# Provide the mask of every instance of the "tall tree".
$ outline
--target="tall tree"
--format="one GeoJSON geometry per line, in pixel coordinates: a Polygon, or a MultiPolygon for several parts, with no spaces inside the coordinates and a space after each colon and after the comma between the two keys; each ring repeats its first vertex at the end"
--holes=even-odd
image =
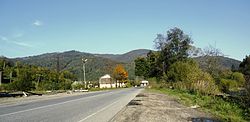
{"type": "Polygon", "coordinates": [[[160,56],[159,65],[163,65],[162,67],[163,72],[166,73],[166,69],[170,67],[170,65],[177,61],[186,59],[188,56],[188,51],[191,46],[190,45],[192,42],[191,38],[182,31],[182,30],[178,28],[174,28],[167,31],[167,32],[166,38],[163,34],[158,34],[157,37],[154,42],[155,42],[155,46],[160,52],[160,56]]]}
{"type": "Polygon", "coordinates": [[[149,66],[148,73],[148,77],[157,77],[157,78],[161,77],[162,73],[162,65],[158,65],[157,61],[158,63],[159,53],[158,51],[152,52],[154,51],[149,51],[147,55],[147,59],[146,57],[149,66]]]}
{"type": "Polygon", "coordinates": [[[149,64],[146,58],[140,57],[138,57],[135,61],[135,75],[138,76],[143,76],[145,78],[149,76],[149,64]]]}

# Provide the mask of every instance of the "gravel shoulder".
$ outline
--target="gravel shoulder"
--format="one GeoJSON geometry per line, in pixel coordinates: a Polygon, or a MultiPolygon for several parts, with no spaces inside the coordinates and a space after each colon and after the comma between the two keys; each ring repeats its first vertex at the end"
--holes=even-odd
{"type": "Polygon", "coordinates": [[[161,121],[168,122],[189,122],[187,121],[200,122],[207,121],[211,122],[215,122],[217,120],[211,119],[212,118],[209,114],[199,111],[196,107],[192,106],[191,107],[187,107],[181,104],[175,99],[172,97],[163,94],[151,92],[144,90],[139,94],[124,108],[110,121],[113,122],[157,122],[161,121]]]}

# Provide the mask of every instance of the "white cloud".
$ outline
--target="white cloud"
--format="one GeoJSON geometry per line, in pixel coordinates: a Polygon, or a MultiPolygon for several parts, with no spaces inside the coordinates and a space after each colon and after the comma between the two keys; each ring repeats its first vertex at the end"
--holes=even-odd
{"type": "Polygon", "coordinates": [[[34,46],[27,43],[19,41],[15,41],[16,39],[15,38],[21,37],[24,35],[22,34],[17,34],[16,37],[15,37],[12,39],[10,39],[4,36],[0,35],[0,40],[5,41],[7,43],[16,45],[24,47],[32,47],[34,46]]]}
{"type": "Polygon", "coordinates": [[[42,21],[38,20],[36,20],[31,24],[34,26],[42,26],[43,25],[42,21]]]}
{"type": "Polygon", "coordinates": [[[13,35],[14,38],[18,38],[23,37],[24,34],[22,33],[18,33],[13,35]]]}
{"type": "Polygon", "coordinates": [[[12,41],[12,43],[13,43],[20,46],[29,47],[33,47],[33,46],[27,43],[23,42],[12,41]]]}
{"type": "Polygon", "coordinates": [[[4,36],[1,36],[0,34],[0,40],[7,41],[8,41],[8,38],[4,36]]]}

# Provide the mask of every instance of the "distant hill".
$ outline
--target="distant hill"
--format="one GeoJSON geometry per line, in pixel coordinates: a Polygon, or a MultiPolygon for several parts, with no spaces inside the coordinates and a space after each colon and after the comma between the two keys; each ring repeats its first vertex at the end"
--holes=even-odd
{"type": "Polygon", "coordinates": [[[68,70],[77,76],[79,80],[83,79],[82,58],[87,59],[88,59],[87,63],[86,64],[86,79],[89,80],[98,80],[99,77],[103,75],[108,73],[112,73],[113,69],[119,62],[113,61],[109,59],[94,56],[93,54],[75,51],[66,51],[68,52],[58,53],[48,53],[40,55],[14,59],[15,61],[19,61],[25,64],[40,66],[49,68],[50,69],[57,70],[57,63],[59,60],[59,69],[60,71],[64,70],[68,70]]]}
{"type": "MultiPolygon", "coordinates": [[[[239,68],[239,64],[242,62],[235,59],[230,58],[221,56],[216,57],[218,58],[219,64],[220,67],[223,68],[227,69],[231,69],[232,65],[234,65],[237,70],[239,68]]],[[[204,57],[198,57],[194,58],[199,64],[201,67],[202,68],[204,67],[206,58],[204,57]]]]}
{"type": "Polygon", "coordinates": [[[146,57],[147,53],[151,50],[145,49],[136,49],[138,50],[133,50],[124,54],[115,54],[117,55],[113,54],[95,54],[95,56],[106,58],[116,61],[121,62],[128,63],[132,62],[138,57],[146,57]]]}
{"type": "Polygon", "coordinates": [[[73,50],[60,53],[59,52],[53,53],[47,53],[35,56],[32,56],[20,58],[15,58],[11,60],[16,61],[18,61],[25,64],[46,67],[50,69],[57,70],[57,63],[59,60],[59,67],[60,71],[64,70],[68,70],[76,75],[79,79],[79,80],[83,79],[82,58],[87,59],[88,59],[87,63],[86,64],[86,79],[89,80],[98,80],[100,76],[107,74],[112,74],[114,67],[118,64],[123,64],[126,69],[129,73],[129,78],[134,78],[134,73],[133,60],[138,57],[141,56],[146,56],[146,55],[149,50],[146,50],[142,49],[140,50],[136,50],[123,54],[119,55],[107,54],[92,54],[73,50]]]}

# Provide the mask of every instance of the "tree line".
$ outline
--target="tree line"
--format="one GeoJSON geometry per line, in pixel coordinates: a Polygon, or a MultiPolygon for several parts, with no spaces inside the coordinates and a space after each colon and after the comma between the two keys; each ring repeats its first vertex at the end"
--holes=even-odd
{"type": "Polygon", "coordinates": [[[14,62],[10,61],[5,58],[1,58],[0,61],[0,72],[2,72],[2,83],[0,86],[0,90],[15,91],[20,91],[41,90],[62,90],[71,89],[71,85],[74,80],[76,80],[76,78],[73,74],[68,71],[61,71],[51,70],[47,68],[30,65],[25,65],[18,62],[14,62]]]}

